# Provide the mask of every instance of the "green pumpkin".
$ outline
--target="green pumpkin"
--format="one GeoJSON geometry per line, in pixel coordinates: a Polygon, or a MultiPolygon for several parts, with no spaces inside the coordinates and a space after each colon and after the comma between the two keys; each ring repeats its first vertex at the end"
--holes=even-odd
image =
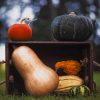
{"type": "Polygon", "coordinates": [[[80,95],[83,96],[89,96],[90,94],[90,90],[87,86],[83,85],[81,86],[76,86],[72,88],[71,88],[69,92],[70,96],[76,96],[76,97],[80,95]]]}
{"type": "Polygon", "coordinates": [[[76,15],[76,14],[72,12],[73,13],[68,14],[70,15],[65,14],[65,15],[58,16],[55,18],[54,19],[51,24],[51,33],[53,37],[57,40],[64,41],[84,41],[88,39],[91,35],[93,32],[93,24],[91,19],[85,16],[80,15],[76,15]]]}

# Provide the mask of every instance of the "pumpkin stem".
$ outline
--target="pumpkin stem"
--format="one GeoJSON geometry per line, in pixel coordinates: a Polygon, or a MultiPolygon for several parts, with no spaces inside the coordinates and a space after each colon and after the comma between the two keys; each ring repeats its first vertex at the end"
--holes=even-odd
{"type": "Polygon", "coordinates": [[[33,19],[28,18],[24,18],[20,20],[20,23],[25,23],[25,21],[28,21],[28,25],[32,22],[38,19],[31,20],[33,19]]]}
{"type": "Polygon", "coordinates": [[[75,12],[71,12],[70,11],[69,16],[76,16],[75,12]]]}

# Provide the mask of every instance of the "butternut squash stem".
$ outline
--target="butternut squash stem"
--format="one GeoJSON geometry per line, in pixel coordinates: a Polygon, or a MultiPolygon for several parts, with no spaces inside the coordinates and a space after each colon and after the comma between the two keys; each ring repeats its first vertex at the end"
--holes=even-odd
{"type": "Polygon", "coordinates": [[[13,47],[14,51],[17,47],[18,46],[13,45],[12,49],[13,47]]]}

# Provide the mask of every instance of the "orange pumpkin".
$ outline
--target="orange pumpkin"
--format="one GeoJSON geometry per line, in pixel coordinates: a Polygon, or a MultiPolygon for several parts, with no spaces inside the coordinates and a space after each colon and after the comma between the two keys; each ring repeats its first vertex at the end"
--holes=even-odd
{"type": "Polygon", "coordinates": [[[81,65],[78,61],[74,60],[69,60],[65,61],[62,61],[58,62],[55,64],[55,68],[58,69],[60,68],[63,69],[64,72],[69,75],[77,75],[78,73],[81,69],[81,65]]]}
{"type": "Polygon", "coordinates": [[[13,24],[13,25],[9,27],[8,32],[8,37],[10,40],[19,41],[23,41],[30,40],[32,37],[32,30],[28,24],[24,24],[21,23],[17,24],[13,24]]]}

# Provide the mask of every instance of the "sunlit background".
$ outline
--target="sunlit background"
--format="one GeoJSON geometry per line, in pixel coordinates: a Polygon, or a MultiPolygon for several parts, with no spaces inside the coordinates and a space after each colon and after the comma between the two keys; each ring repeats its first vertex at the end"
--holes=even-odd
{"type": "MultiPolygon", "coordinates": [[[[7,34],[7,30],[9,26],[15,23],[18,23],[19,19],[21,19],[27,17],[31,18],[32,20],[37,19],[37,20],[32,23],[31,22],[31,26],[33,30],[33,41],[38,40],[50,40],[51,42],[52,38],[50,32],[50,26],[51,22],[55,16],[56,16],[67,13],[71,11],[73,11],[77,13],[77,14],[81,14],[89,17],[93,20],[95,27],[94,35],[90,38],[92,41],[96,46],[96,53],[98,53],[100,49],[100,0],[0,0],[0,60],[5,60],[5,47],[4,43],[8,41],[7,34]]],[[[97,57],[98,61],[100,62],[100,55],[98,54],[97,54],[99,57],[97,57]]]]}

